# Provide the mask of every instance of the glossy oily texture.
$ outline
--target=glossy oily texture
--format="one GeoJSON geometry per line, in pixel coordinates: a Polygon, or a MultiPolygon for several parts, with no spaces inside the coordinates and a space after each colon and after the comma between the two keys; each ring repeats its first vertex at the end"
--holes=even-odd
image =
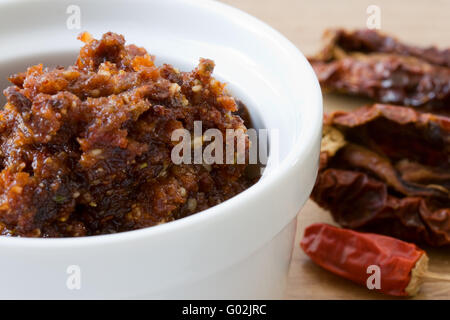
{"type": "MultiPolygon", "coordinates": [[[[174,164],[171,158],[172,147],[179,142],[172,139],[173,130],[184,129],[193,134],[195,121],[201,121],[203,132],[212,128],[220,130],[224,136],[227,129],[246,132],[244,121],[236,114],[239,105],[224,90],[225,85],[211,77],[215,65],[212,60],[202,59],[193,72],[182,72],[170,65],[155,66],[153,57],[143,48],[125,44],[124,36],[109,32],[96,41],[86,32],[79,36],[84,43],[74,67],[45,68],[41,65],[29,67],[26,72],[14,75],[9,79],[14,85],[3,91],[8,101],[0,114],[0,144],[2,170],[0,174],[0,221],[3,235],[45,237],[64,237],[114,233],[147,227],[181,218],[218,204],[251,186],[258,178],[250,178],[245,175],[246,164],[174,164]]],[[[250,147],[245,135],[245,151],[250,147]]]]}

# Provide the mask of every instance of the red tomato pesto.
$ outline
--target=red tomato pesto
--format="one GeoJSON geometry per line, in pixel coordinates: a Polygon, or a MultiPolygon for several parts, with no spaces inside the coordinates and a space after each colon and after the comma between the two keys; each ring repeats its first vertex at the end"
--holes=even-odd
{"type": "Polygon", "coordinates": [[[0,234],[11,236],[40,237],[72,237],[114,233],[152,226],[184,217],[218,204],[248,188],[259,179],[246,174],[248,165],[228,164],[201,165],[191,164],[174,165],[171,160],[171,151],[176,142],[171,140],[172,130],[184,128],[192,132],[194,121],[202,121],[203,130],[216,128],[224,132],[228,129],[246,129],[235,100],[224,91],[224,84],[211,77],[215,65],[211,60],[201,59],[198,67],[191,72],[181,72],[170,65],[155,66],[153,57],[142,48],[132,45],[126,45],[123,36],[108,32],[99,40],[95,40],[86,32],[79,36],[84,43],[74,67],[48,69],[39,64],[9,78],[13,85],[3,91],[8,101],[0,113],[0,234]]]}

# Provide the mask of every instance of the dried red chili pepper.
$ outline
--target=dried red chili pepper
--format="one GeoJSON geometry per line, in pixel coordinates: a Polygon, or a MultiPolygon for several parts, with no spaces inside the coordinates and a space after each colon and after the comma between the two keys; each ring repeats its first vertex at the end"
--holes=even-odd
{"type": "Polygon", "coordinates": [[[339,111],[325,116],[320,168],[318,177],[311,198],[324,208],[330,211],[336,222],[345,228],[358,229],[394,236],[409,241],[437,246],[450,245],[450,118],[429,113],[419,113],[411,108],[376,104],[347,112],[339,111]]]}
{"type": "Polygon", "coordinates": [[[379,267],[380,273],[380,285],[379,292],[396,296],[403,296],[414,295],[419,291],[422,281],[427,278],[442,278],[444,281],[446,277],[428,273],[428,259],[425,252],[412,244],[393,238],[376,234],[358,232],[339,228],[326,224],[319,223],[307,227],[300,245],[304,252],[317,264],[327,270],[352,281],[365,286],[370,275],[367,271],[368,267],[373,265],[379,267]]]}
{"type": "Polygon", "coordinates": [[[320,53],[320,60],[332,60],[333,58],[335,49],[339,48],[347,53],[353,52],[372,53],[376,52],[383,53],[388,53],[406,56],[410,56],[418,58],[431,64],[450,67],[450,49],[441,50],[433,46],[425,48],[404,44],[394,37],[388,35],[373,29],[364,29],[352,31],[348,31],[343,29],[330,29],[325,31],[324,35],[327,45],[320,53]]]}
{"type": "Polygon", "coordinates": [[[374,31],[359,31],[351,33],[340,30],[326,33],[327,42],[323,50],[314,57],[309,59],[324,90],[356,95],[365,96],[379,102],[442,110],[446,110],[450,104],[450,68],[448,67],[450,51],[448,49],[440,51],[433,47],[425,49],[404,45],[390,37],[379,34],[374,31]]]}

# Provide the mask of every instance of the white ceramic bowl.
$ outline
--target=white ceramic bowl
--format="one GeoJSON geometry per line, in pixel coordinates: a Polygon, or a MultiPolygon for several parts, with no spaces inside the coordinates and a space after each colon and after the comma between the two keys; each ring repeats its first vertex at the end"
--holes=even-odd
{"type": "Polygon", "coordinates": [[[75,36],[85,29],[97,37],[108,30],[123,34],[128,42],[143,46],[157,57],[157,63],[168,62],[186,70],[193,68],[202,56],[216,61],[215,76],[228,82],[231,92],[247,104],[259,127],[280,130],[279,166],[269,165],[262,179],[255,185],[232,199],[198,214],[173,222],[141,230],[111,235],[63,239],[0,238],[0,274],[2,278],[0,298],[55,298],[59,299],[104,298],[282,298],[295,235],[297,213],[310,194],[317,172],[322,120],[322,104],[320,88],[310,65],[294,45],[267,25],[240,11],[218,2],[191,0],[163,1],[75,1],[81,10],[81,30],[71,30],[66,27],[67,9],[73,1],[0,1],[0,76],[2,89],[7,84],[4,80],[8,74],[23,70],[29,65],[42,62],[48,65],[72,64],[81,45],[75,36]],[[66,284],[76,278],[80,280],[80,290],[66,284]]]}

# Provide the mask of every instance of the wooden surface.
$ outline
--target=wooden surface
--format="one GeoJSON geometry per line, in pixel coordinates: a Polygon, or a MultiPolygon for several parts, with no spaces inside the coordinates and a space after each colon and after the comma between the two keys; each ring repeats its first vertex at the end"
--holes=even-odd
{"type": "MultiPolygon", "coordinates": [[[[376,4],[381,8],[381,30],[395,35],[406,42],[419,45],[435,44],[441,47],[450,47],[449,27],[450,0],[419,1],[409,1],[325,0],[222,0],[225,2],[243,10],[266,22],[286,36],[305,54],[311,54],[320,48],[320,38],[324,29],[331,27],[361,28],[366,26],[367,15],[366,10],[369,5],[376,4]]],[[[326,272],[312,263],[298,247],[304,228],[314,222],[332,222],[330,215],[309,201],[299,214],[298,221],[298,230],[295,249],[289,275],[287,299],[388,299],[389,297],[373,292],[326,272]]],[[[435,282],[423,284],[421,293],[415,298],[424,299],[450,299],[450,283],[435,282]]],[[[450,273],[450,250],[427,249],[430,259],[430,271],[450,273]]],[[[325,95],[324,100],[325,111],[340,109],[349,109],[363,104],[365,100],[332,95],[325,95]]]]}

